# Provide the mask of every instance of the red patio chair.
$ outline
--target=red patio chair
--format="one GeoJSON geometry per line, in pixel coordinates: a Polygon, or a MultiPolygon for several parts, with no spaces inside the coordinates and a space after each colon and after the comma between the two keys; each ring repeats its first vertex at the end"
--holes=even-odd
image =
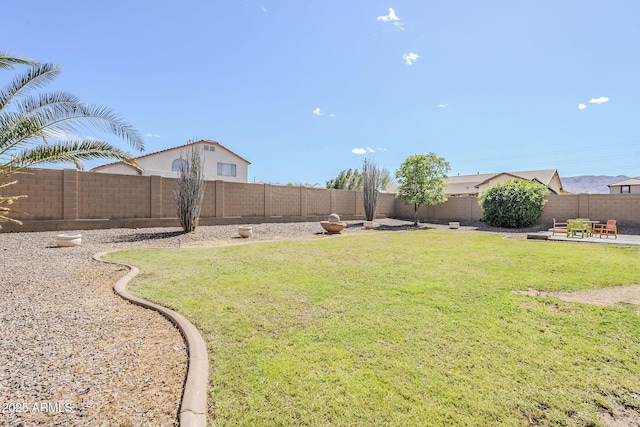
{"type": "Polygon", "coordinates": [[[607,220],[607,222],[603,224],[597,224],[597,223],[593,225],[593,234],[599,234],[600,238],[604,235],[606,235],[608,239],[610,233],[613,233],[617,240],[617,229],[616,220],[607,220]]]}
{"type": "Polygon", "coordinates": [[[553,222],[552,235],[555,235],[556,233],[561,234],[566,234],[567,232],[567,222],[556,222],[556,218],[553,218],[553,222]]]}

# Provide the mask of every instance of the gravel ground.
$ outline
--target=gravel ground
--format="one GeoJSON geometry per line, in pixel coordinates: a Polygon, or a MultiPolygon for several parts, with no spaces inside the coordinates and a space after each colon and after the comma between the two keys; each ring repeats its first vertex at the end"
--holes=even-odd
{"type": "MultiPolygon", "coordinates": [[[[187,364],[186,347],[178,331],[161,315],[125,302],[113,293],[112,286],[125,273],[122,267],[92,261],[93,254],[107,250],[135,248],[171,248],[209,246],[298,238],[320,238],[324,231],[319,223],[254,224],[251,239],[240,239],[236,225],[201,227],[186,236],[178,228],[82,230],[83,246],[71,248],[55,247],[55,236],[60,232],[10,233],[0,234],[0,398],[0,425],[15,426],[46,425],[139,426],[143,425],[164,426],[176,425],[187,364]]],[[[447,224],[421,224],[416,228],[408,221],[381,219],[376,232],[436,228],[449,229],[447,224]]],[[[494,228],[481,223],[463,224],[456,232],[474,230],[519,233],[546,230],[547,225],[514,231],[494,228]]],[[[350,221],[342,234],[373,232],[363,229],[362,221],[350,221]]],[[[640,234],[638,229],[624,229],[627,234],[640,234]]]]}

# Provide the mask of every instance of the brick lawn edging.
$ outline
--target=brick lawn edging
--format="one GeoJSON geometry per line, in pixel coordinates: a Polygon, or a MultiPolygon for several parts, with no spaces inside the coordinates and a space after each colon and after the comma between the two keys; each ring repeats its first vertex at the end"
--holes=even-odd
{"type": "Polygon", "coordinates": [[[189,362],[179,414],[179,423],[181,427],[206,427],[208,384],[208,358],[205,341],[195,326],[180,314],[170,309],[134,296],[128,293],[126,289],[127,284],[139,273],[139,269],[135,266],[104,260],[103,256],[113,251],[106,251],[95,254],[93,258],[100,262],[117,265],[121,265],[129,268],[129,272],[117,281],[113,291],[127,301],[142,307],[157,311],[178,327],[187,345],[189,362]]]}

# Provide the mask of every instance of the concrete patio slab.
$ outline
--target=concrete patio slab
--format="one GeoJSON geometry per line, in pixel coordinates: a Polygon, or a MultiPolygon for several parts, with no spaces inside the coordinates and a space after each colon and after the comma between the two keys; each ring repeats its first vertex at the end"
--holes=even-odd
{"type": "Polygon", "coordinates": [[[578,236],[576,237],[567,237],[566,235],[558,234],[553,235],[549,232],[532,233],[532,235],[547,236],[546,240],[567,242],[584,243],[602,244],[624,246],[640,246],[640,235],[628,235],[618,234],[617,239],[612,236],[608,237],[602,237],[597,236],[593,237],[586,237],[582,238],[578,236]]]}

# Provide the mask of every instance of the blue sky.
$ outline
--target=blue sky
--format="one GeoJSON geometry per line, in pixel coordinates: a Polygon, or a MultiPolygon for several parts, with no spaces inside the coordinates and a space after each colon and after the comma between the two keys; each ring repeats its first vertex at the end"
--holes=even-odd
{"type": "MultiPolygon", "coordinates": [[[[147,152],[159,151],[195,139],[214,139],[250,161],[250,182],[323,184],[344,169],[360,167],[365,156],[393,173],[408,155],[433,152],[451,162],[450,175],[558,168],[561,177],[580,175],[640,175],[640,3],[636,0],[501,0],[403,0],[321,0],[124,1],[94,2],[84,0],[34,1],[3,0],[2,13],[6,17],[0,30],[1,50],[62,66],[63,74],[46,90],[63,89],[80,97],[84,102],[105,105],[119,113],[145,136],[147,152]]],[[[108,140],[122,148],[130,148],[110,136],[108,140]]],[[[2,84],[13,75],[3,70],[2,84]]]]}

